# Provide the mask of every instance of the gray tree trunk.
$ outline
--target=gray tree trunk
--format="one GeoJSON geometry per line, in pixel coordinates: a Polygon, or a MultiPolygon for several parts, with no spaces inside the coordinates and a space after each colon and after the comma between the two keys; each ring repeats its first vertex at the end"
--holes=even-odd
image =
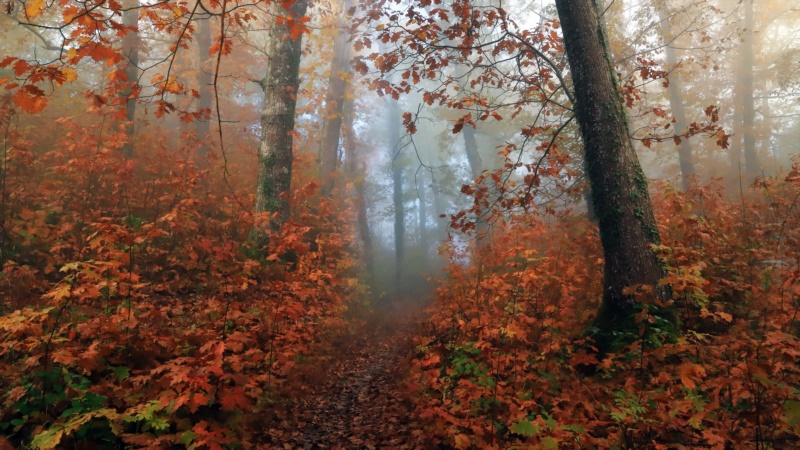
{"type": "Polygon", "coordinates": [[[465,150],[470,167],[473,179],[477,179],[481,174],[483,170],[483,162],[478,151],[475,135],[475,131],[471,125],[465,124],[462,130],[465,146],[465,150]]]}
{"type": "Polygon", "coordinates": [[[748,183],[760,174],[760,166],[756,147],[755,130],[754,69],[754,21],[753,0],[744,0],[743,6],[745,19],[744,23],[745,29],[741,46],[740,65],[739,71],[742,97],[742,127],[745,168],[748,183]]]}
{"type": "MultiPolygon", "coordinates": [[[[278,215],[271,220],[270,227],[275,233],[289,217],[290,210],[289,199],[291,184],[293,156],[292,148],[295,119],[296,97],[299,85],[299,72],[302,49],[302,35],[295,39],[291,38],[289,28],[284,24],[274,24],[271,29],[270,38],[270,59],[267,73],[260,83],[264,93],[264,107],[261,117],[262,135],[258,154],[259,164],[258,182],[255,209],[257,213],[270,212],[278,215]]],[[[305,15],[308,5],[308,0],[296,0],[287,12],[278,2],[274,6],[274,11],[277,16],[290,16],[298,19],[305,15]]]]}
{"type": "MultiPolygon", "coordinates": [[[[678,59],[673,44],[675,37],[670,24],[670,13],[665,0],[656,0],[656,8],[659,16],[660,26],[660,33],[665,44],[665,55],[668,70],[672,71],[669,76],[668,96],[672,115],[675,120],[673,124],[673,131],[675,135],[680,135],[686,132],[688,126],[686,116],[683,96],[684,88],[681,77],[675,70],[678,64],[678,59]]],[[[692,149],[689,140],[685,138],[680,138],[678,152],[682,178],[683,191],[688,189],[695,171],[692,149]]]]}
{"type": "Polygon", "coordinates": [[[374,279],[373,247],[368,218],[365,185],[365,179],[366,171],[360,161],[360,157],[354,133],[355,107],[353,100],[348,98],[344,104],[343,120],[344,124],[342,131],[345,151],[347,177],[352,180],[355,192],[355,201],[359,236],[363,246],[363,256],[368,278],[368,285],[373,286],[374,279]]]}
{"type": "MultiPolygon", "coordinates": [[[[462,133],[464,138],[465,150],[470,167],[473,180],[478,178],[483,173],[483,162],[478,149],[475,135],[475,131],[471,125],[467,124],[462,129],[462,133]]],[[[482,248],[485,243],[484,239],[488,231],[487,221],[480,217],[476,217],[476,238],[478,241],[478,248],[482,248]]]]}
{"type": "Polygon", "coordinates": [[[428,213],[427,212],[427,196],[426,185],[424,181],[421,183],[417,183],[416,189],[417,189],[419,203],[418,216],[418,221],[420,246],[427,258],[428,233],[427,226],[428,213]]]}
{"type": "Polygon", "coordinates": [[[405,212],[403,194],[403,168],[398,153],[401,149],[400,135],[401,117],[400,107],[396,101],[389,100],[387,121],[387,126],[389,130],[389,144],[392,169],[392,186],[394,213],[395,266],[395,292],[400,293],[402,289],[403,266],[405,251],[405,212]]]}
{"type": "Polygon", "coordinates": [[[197,36],[198,52],[198,77],[199,93],[198,106],[200,110],[209,112],[209,117],[204,117],[195,121],[195,132],[200,144],[197,151],[198,155],[202,157],[207,155],[209,148],[210,131],[212,100],[214,94],[212,68],[207,63],[210,57],[209,52],[211,45],[211,32],[210,19],[198,20],[197,36]]]}
{"type": "Polygon", "coordinates": [[[333,58],[331,64],[325,108],[325,122],[320,147],[320,178],[322,182],[322,190],[325,195],[329,194],[335,185],[334,175],[339,162],[339,146],[346,90],[349,80],[351,71],[350,62],[350,35],[346,30],[349,20],[347,12],[352,6],[352,0],[344,0],[342,14],[338,25],[339,31],[335,39],[333,58]]]}
{"type": "Polygon", "coordinates": [[[135,145],[135,119],[138,99],[137,88],[139,76],[139,52],[140,40],[138,31],[139,13],[139,4],[138,0],[134,0],[125,2],[125,9],[122,14],[123,26],[127,29],[127,34],[122,39],[123,53],[126,59],[125,72],[129,86],[122,94],[126,102],[126,123],[125,127],[127,138],[126,142],[122,148],[124,155],[129,158],[133,156],[135,145]]]}
{"type": "MultiPolygon", "coordinates": [[[[617,83],[616,73],[610,59],[604,30],[599,20],[597,0],[556,0],[557,7],[573,81],[576,103],[574,107],[584,142],[586,171],[592,188],[592,197],[605,258],[603,295],[601,305],[591,329],[597,347],[602,352],[613,350],[636,339],[638,326],[635,322],[637,307],[635,299],[626,288],[644,286],[651,288],[658,299],[665,300],[669,297],[669,290],[657,284],[665,273],[651,245],[659,242],[659,236],[647,187],[647,182],[630,139],[626,114],[617,83]]],[[[674,314],[665,314],[666,325],[677,326],[674,314]]]]}

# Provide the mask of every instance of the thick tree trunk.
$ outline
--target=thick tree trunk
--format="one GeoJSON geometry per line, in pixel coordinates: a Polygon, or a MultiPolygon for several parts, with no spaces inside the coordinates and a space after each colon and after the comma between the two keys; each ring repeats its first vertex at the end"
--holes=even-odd
{"type": "MultiPolygon", "coordinates": [[[[660,26],[660,33],[665,44],[665,54],[667,67],[670,71],[668,91],[669,101],[672,114],[675,120],[673,124],[673,131],[675,135],[681,135],[685,133],[688,127],[683,97],[684,87],[681,77],[676,71],[678,64],[677,55],[672,43],[675,37],[670,24],[670,14],[665,0],[656,0],[656,8],[659,16],[660,26]]],[[[681,138],[678,151],[682,178],[683,191],[688,189],[692,180],[695,170],[691,145],[687,138],[681,138]]]]}
{"type": "MultiPolygon", "coordinates": [[[[668,289],[657,285],[665,273],[651,246],[659,242],[659,236],[645,178],[629,136],[628,124],[614,69],[609,56],[605,34],[598,18],[597,0],[556,0],[566,51],[570,64],[576,102],[574,106],[584,143],[586,169],[592,189],[592,197],[605,258],[604,288],[601,306],[593,323],[592,332],[597,347],[603,352],[615,349],[637,338],[638,325],[634,322],[637,309],[636,299],[627,288],[640,287],[653,291],[657,299],[666,300],[669,295],[668,289]]],[[[664,316],[671,326],[677,325],[673,315],[666,310],[664,316]]]]}
{"type": "MultiPolygon", "coordinates": [[[[270,58],[267,73],[261,82],[264,93],[264,109],[261,116],[262,133],[258,156],[259,160],[258,182],[255,209],[257,213],[268,212],[278,214],[271,220],[270,227],[273,232],[277,232],[290,215],[289,199],[292,173],[293,154],[292,150],[295,119],[296,98],[299,84],[299,70],[302,51],[302,35],[294,39],[290,35],[290,31],[285,24],[274,24],[271,29],[270,42],[270,58]]],[[[308,5],[308,0],[296,0],[287,12],[279,3],[275,3],[275,15],[280,16],[290,16],[298,19],[305,15],[308,5]]]]}
{"type": "Polygon", "coordinates": [[[339,30],[334,43],[334,52],[331,64],[325,108],[325,119],[326,123],[324,128],[320,146],[320,177],[323,183],[322,190],[325,195],[330,193],[335,184],[334,175],[339,162],[339,145],[346,89],[349,81],[351,71],[350,64],[350,35],[346,30],[349,20],[347,12],[352,7],[352,0],[344,0],[339,25],[339,30]]]}
{"type": "Polygon", "coordinates": [[[743,4],[745,20],[745,29],[741,46],[740,65],[739,71],[741,87],[743,113],[742,120],[742,129],[744,149],[745,169],[748,183],[760,174],[760,166],[756,147],[755,130],[754,80],[754,45],[753,38],[754,21],[753,0],[745,0],[743,4]]]}
{"type": "Polygon", "coordinates": [[[125,127],[127,139],[122,149],[126,157],[132,157],[134,153],[135,141],[135,120],[138,98],[139,58],[139,51],[140,41],[138,32],[139,10],[139,1],[127,1],[126,8],[122,14],[123,26],[126,28],[127,32],[123,39],[123,53],[126,59],[125,72],[129,86],[123,93],[126,103],[126,123],[125,127]]]}
{"type": "Polygon", "coordinates": [[[212,98],[214,94],[213,83],[212,69],[207,63],[210,56],[209,51],[211,44],[211,28],[209,19],[199,20],[197,29],[198,59],[198,77],[199,93],[198,106],[201,111],[207,111],[210,117],[203,117],[195,122],[195,129],[199,144],[197,154],[202,157],[207,155],[209,147],[212,98]]]}

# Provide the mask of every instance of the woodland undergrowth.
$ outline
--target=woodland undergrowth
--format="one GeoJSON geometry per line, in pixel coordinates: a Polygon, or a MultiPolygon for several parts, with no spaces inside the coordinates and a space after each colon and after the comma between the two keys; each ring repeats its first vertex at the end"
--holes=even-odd
{"type": "MultiPolygon", "coordinates": [[[[298,170],[293,197],[294,219],[277,234],[254,238],[254,230],[268,230],[269,217],[252,215],[254,178],[225,176],[220,159],[195,160],[196,142],[188,135],[180,147],[156,136],[142,136],[137,143],[137,160],[125,159],[120,149],[126,135],[109,127],[79,125],[67,119],[58,122],[67,132],[45,152],[21,135],[11,133],[2,163],[2,275],[0,287],[0,433],[13,443],[33,448],[251,448],[250,437],[273,408],[289,374],[322,338],[343,325],[344,299],[358,298],[364,287],[358,283],[350,206],[319,198],[317,184],[298,170]]],[[[256,160],[228,161],[227,174],[244,173],[238,169],[256,160]]],[[[305,155],[297,155],[297,165],[303,167],[305,155]]]]}
{"type": "MultiPolygon", "coordinates": [[[[136,162],[122,157],[124,133],[65,121],[58,124],[68,131],[45,151],[21,135],[11,135],[2,158],[0,352],[0,429],[15,444],[36,448],[251,448],[264,422],[296,388],[290,376],[324,341],[341,334],[348,300],[364,300],[352,206],[343,200],[319,198],[318,185],[306,171],[297,170],[292,199],[294,217],[280,232],[259,240],[253,230],[268,230],[269,217],[251,214],[253,178],[226,176],[218,159],[196,160],[191,137],[177,147],[156,136],[141,137],[136,162]]],[[[598,356],[592,348],[590,322],[599,304],[603,264],[596,228],[582,213],[560,210],[509,214],[493,225],[490,237],[466,249],[453,242],[442,247],[449,259],[423,330],[418,334],[408,381],[415,395],[417,422],[426,425],[412,434],[423,443],[461,448],[690,448],[790,448],[800,437],[800,346],[800,172],[796,164],[791,173],[758,181],[732,198],[715,179],[683,193],[666,183],[658,184],[653,195],[662,241],[656,248],[664,263],[674,299],[660,305],[638,292],[639,327],[623,340],[635,342],[613,354],[598,356]],[[660,325],[653,310],[673,307],[681,315],[681,332],[660,325]]],[[[297,154],[298,167],[312,167],[311,155],[297,154]]],[[[253,161],[228,161],[227,174],[253,161]]]]}
{"type": "Polygon", "coordinates": [[[581,214],[556,212],[517,215],[495,225],[486,243],[461,250],[451,244],[446,277],[440,283],[425,333],[418,338],[410,384],[416,389],[417,407],[432,441],[458,448],[780,448],[794,447],[800,438],[800,377],[798,371],[800,320],[800,178],[796,164],[790,174],[758,181],[731,199],[724,195],[720,179],[696,186],[684,194],[666,182],[658,185],[654,200],[662,241],[656,248],[666,268],[674,298],[667,304],[655,304],[644,291],[637,295],[639,329],[631,331],[633,344],[601,358],[592,349],[590,322],[600,303],[603,271],[602,253],[596,227],[581,214]],[[661,327],[652,311],[674,307],[681,316],[682,332],[661,327]]]}

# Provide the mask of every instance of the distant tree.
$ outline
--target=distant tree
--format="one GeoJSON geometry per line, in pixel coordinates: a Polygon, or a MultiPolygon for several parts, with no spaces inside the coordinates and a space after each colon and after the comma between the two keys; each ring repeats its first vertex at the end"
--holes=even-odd
{"type": "Polygon", "coordinates": [[[401,113],[399,103],[394,100],[388,100],[387,126],[389,130],[389,141],[392,181],[392,193],[394,217],[395,270],[394,284],[396,292],[400,292],[402,287],[403,267],[405,256],[405,236],[406,232],[405,219],[403,167],[398,157],[401,147],[400,127],[401,121],[401,113]]]}
{"type": "MultiPolygon", "coordinates": [[[[655,5],[659,18],[659,31],[665,46],[665,55],[667,67],[670,72],[669,78],[668,93],[670,107],[674,121],[672,126],[675,136],[683,135],[687,130],[687,122],[684,101],[684,85],[678,70],[678,60],[675,48],[675,36],[670,22],[671,16],[666,0],[656,0],[655,5]]],[[[695,172],[691,143],[688,139],[678,137],[680,141],[678,150],[682,179],[682,185],[684,190],[688,189],[691,179],[695,172]]]]}
{"type": "Polygon", "coordinates": [[[742,114],[741,119],[741,131],[743,138],[743,146],[746,180],[751,181],[760,174],[760,165],[757,151],[755,133],[755,118],[756,114],[755,107],[754,82],[754,29],[755,25],[753,5],[753,0],[744,0],[742,4],[744,16],[744,30],[740,46],[739,65],[737,72],[738,77],[737,81],[742,114]]]}
{"type": "Polygon", "coordinates": [[[122,13],[122,22],[126,31],[122,41],[122,47],[124,71],[127,79],[127,88],[121,92],[121,96],[125,100],[126,112],[125,118],[127,139],[122,149],[127,157],[133,156],[135,144],[135,119],[138,99],[139,63],[140,38],[139,33],[139,16],[140,6],[138,0],[128,0],[122,13]]]}
{"type": "Polygon", "coordinates": [[[196,23],[197,30],[196,33],[197,48],[198,90],[200,96],[198,100],[198,107],[204,116],[195,121],[195,131],[200,144],[197,152],[199,156],[206,156],[209,150],[210,117],[205,114],[210,114],[212,106],[213,88],[213,68],[207,64],[210,57],[211,41],[211,24],[209,18],[200,18],[196,23]]]}
{"type": "Polygon", "coordinates": [[[339,146],[341,134],[345,95],[351,74],[350,59],[351,51],[350,34],[347,30],[349,19],[348,11],[352,8],[352,0],[343,0],[337,27],[338,31],[334,43],[334,50],[331,62],[325,108],[325,124],[320,145],[320,175],[323,185],[323,191],[326,195],[334,188],[334,176],[339,160],[339,146]]]}

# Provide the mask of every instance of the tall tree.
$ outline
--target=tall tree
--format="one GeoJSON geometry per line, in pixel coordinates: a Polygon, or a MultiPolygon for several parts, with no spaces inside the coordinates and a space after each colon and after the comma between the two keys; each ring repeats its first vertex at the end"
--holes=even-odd
{"type": "MultiPolygon", "coordinates": [[[[665,46],[665,56],[667,67],[670,72],[668,80],[668,94],[671,111],[674,119],[673,126],[674,135],[683,135],[687,129],[687,122],[683,97],[684,87],[682,79],[677,71],[678,65],[678,60],[674,44],[675,36],[670,22],[671,14],[665,0],[656,0],[656,8],[658,13],[660,26],[659,30],[665,46]]],[[[684,190],[688,189],[695,170],[691,145],[687,138],[680,138],[678,152],[682,178],[682,185],[684,190]]]]}
{"type": "MultiPolygon", "coordinates": [[[[471,125],[467,124],[462,129],[462,134],[464,139],[465,149],[473,180],[478,178],[483,172],[483,161],[479,152],[475,135],[475,130],[471,125]]],[[[481,217],[476,217],[476,237],[478,241],[478,248],[482,247],[485,243],[484,237],[488,231],[488,223],[481,217]]]]}
{"type": "Polygon", "coordinates": [[[395,264],[395,291],[399,293],[402,287],[403,265],[405,254],[405,213],[403,193],[403,168],[399,157],[401,148],[400,135],[401,113],[398,102],[394,100],[388,100],[389,106],[389,111],[387,116],[389,132],[389,143],[392,172],[392,185],[394,216],[395,264]]]}
{"type": "Polygon", "coordinates": [[[289,9],[285,9],[285,4],[279,3],[274,4],[274,15],[283,19],[271,25],[269,52],[270,57],[267,72],[260,84],[264,93],[264,107],[261,117],[262,132],[258,155],[259,163],[258,182],[256,198],[256,213],[266,212],[277,213],[277,217],[272,219],[270,225],[273,231],[277,231],[288,217],[290,210],[288,198],[290,193],[293,157],[293,132],[295,121],[295,112],[299,82],[299,72],[302,50],[303,18],[307,12],[308,0],[295,0],[289,9]]]}
{"type": "MultiPolygon", "coordinates": [[[[199,93],[198,106],[201,111],[211,112],[213,91],[212,87],[213,81],[212,70],[206,64],[209,59],[209,53],[211,46],[211,29],[210,20],[203,18],[197,23],[198,77],[199,93]]],[[[196,121],[195,126],[196,135],[200,144],[197,152],[199,156],[205,156],[209,150],[209,144],[210,118],[206,116],[196,121]]]]}
{"type": "Polygon", "coordinates": [[[339,146],[343,114],[343,108],[345,101],[345,95],[351,74],[350,63],[350,34],[347,30],[349,19],[348,11],[352,8],[352,0],[343,0],[342,9],[337,26],[338,30],[334,43],[334,51],[331,63],[325,109],[325,122],[320,147],[320,177],[323,183],[323,193],[328,194],[334,187],[333,175],[339,162],[339,146]]]}
{"type": "Polygon", "coordinates": [[[744,9],[744,28],[743,39],[741,43],[739,59],[740,65],[738,72],[739,78],[739,85],[742,104],[742,118],[741,131],[743,135],[743,145],[745,165],[745,170],[748,181],[752,181],[760,173],[760,166],[757,152],[755,134],[755,110],[754,87],[754,28],[755,24],[753,6],[753,0],[744,0],[742,5],[744,9]]]}
{"type": "Polygon", "coordinates": [[[355,104],[351,97],[345,101],[343,115],[343,143],[345,150],[346,169],[348,178],[352,180],[354,189],[359,237],[362,242],[364,263],[367,271],[368,282],[371,286],[374,281],[373,247],[367,212],[367,205],[365,187],[366,171],[361,160],[358,146],[356,142],[354,125],[355,121],[355,104]]]}
{"type": "MultiPolygon", "coordinates": [[[[659,243],[659,236],[647,187],[647,182],[630,139],[627,119],[599,13],[602,9],[598,0],[555,0],[561,23],[565,47],[573,79],[575,103],[574,108],[580,127],[585,149],[585,164],[592,191],[592,197],[605,258],[603,298],[598,313],[593,323],[594,335],[597,347],[604,352],[626,343],[626,339],[636,336],[635,316],[637,309],[636,299],[628,288],[644,286],[653,291],[657,299],[666,300],[669,295],[668,289],[657,285],[664,274],[662,266],[650,245],[659,243]]],[[[661,318],[667,320],[669,326],[677,326],[675,316],[666,311],[661,318]]]]}
{"type": "Polygon", "coordinates": [[[424,253],[427,257],[428,232],[427,225],[428,216],[427,209],[427,193],[426,189],[427,187],[423,179],[422,182],[416,182],[416,189],[419,203],[418,216],[419,238],[420,247],[424,253]]]}
{"type": "Polygon", "coordinates": [[[483,162],[478,150],[474,128],[468,124],[462,128],[462,133],[464,140],[465,150],[473,179],[477,179],[481,174],[483,170],[483,162]]]}
{"type": "Polygon", "coordinates": [[[122,149],[127,158],[133,156],[135,144],[135,120],[138,98],[139,62],[139,50],[140,42],[138,26],[139,22],[139,0],[128,0],[122,13],[123,26],[126,30],[122,43],[123,59],[125,66],[124,70],[127,80],[128,86],[121,94],[126,104],[126,123],[125,127],[127,139],[122,149]]]}

